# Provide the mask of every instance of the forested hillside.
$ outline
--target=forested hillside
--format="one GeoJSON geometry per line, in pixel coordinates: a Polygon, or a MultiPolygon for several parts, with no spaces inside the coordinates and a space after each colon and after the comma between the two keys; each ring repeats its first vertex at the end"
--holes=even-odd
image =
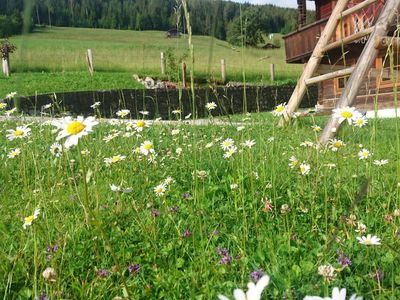
{"type": "MultiPolygon", "coordinates": [[[[142,30],[166,30],[178,26],[184,32],[183,16],[179,0],[32,0],[30,16],[33,24],[39,25],[100,28],[142,30]]],[[[281,8],[271,5],[261,5],[239,4],[231,1],[211,0],[188,0],[194,34],[211,35],[224,40],[237,41],[238,30],[240,23],[240,17],[242,9],[242,19],[248,35],[254,34],[276,32],[287,33],[295,28],[296,20],[296,9],[281,8]]],[[[23,5],[30,1],[18,0],[0,0],[0,27],[2,26],[1,17],[13,18],[14,22],[21,20],[23,5]]],[[[254,43],[249,40],[249,44],[254,43]]]]}

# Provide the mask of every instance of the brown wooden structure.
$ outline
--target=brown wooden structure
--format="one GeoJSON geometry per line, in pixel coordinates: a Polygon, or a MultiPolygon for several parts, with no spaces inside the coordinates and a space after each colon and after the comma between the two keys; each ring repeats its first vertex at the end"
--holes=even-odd
{"type": "MultiPolygon", "coordinates": [[[[296,109],[303,96],[307,85],[318,84],[319,88],[318,105],[318,110],[329,111],[337,105],[346,88],[348,80],[357,67],[358,60],[370,39],[373,35],[375,48],[379,50],[366,75],[358,79],[361,83],[354,100],[352,104],[362,110],[374,109],[376,103],[379,108],[394,107],[394,84],[398,87],[400,100],[400,77],[396,74],[400,71],[399,50],[400,39],[391,37],[398,35],[395,28],[399,22],[390,21],[387,30],[383,30],[385,36],[376,36],[374,32],[379,18],[387,2],[393,2],[392,6],[397,10],[399,6],[399,0],[315,0],[316,12],[316,22],[304,26],[304,14],[305,0],[297,0],[299,5],[298,30],[284,36],[287,63],[312,64],[312,66],[306,66],[295,92],[290,101],[290,114],[296,109]],[[393,44],[392,59],[394,67],[390,68],[391,58],[388,51],[388,44],[393,44]],[[330,26],[331,34],[323,30],[330,26]]],[[[397,20],[399,15],[397,11],[397,20]]]]}

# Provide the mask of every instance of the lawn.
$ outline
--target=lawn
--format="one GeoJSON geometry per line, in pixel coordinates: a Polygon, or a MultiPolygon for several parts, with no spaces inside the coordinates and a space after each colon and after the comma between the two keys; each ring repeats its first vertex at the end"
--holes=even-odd
{"type": "MultiPolygon", "coordinates": [[[[289,127],[277,128],[278,118],[264,112],[263,118],[244,115],[235,123],[214,126],[212,117],[207,126],[191,126],[182,121],[173,124],[142,122],[102,122],[68,150],[50,152],[57,138],[56,127],[22,118],[0,122],[0,196],[1,218],[0,289],[4,299],[31,299],[39,295],[65,299],[112,299],[117,296],[135,299],[217,299],[218,293],[231,297],[235,288],[245,288],[248,282],[256,277],[254,272],[269,274],[272,280],[264,293],[265,299],[302,299],[306,295],[328,296],[334,286],[347,288],[349,294],[357,293],[367,299],[400,299],[400,276],[397,270],[400,260],[399,246],[400,202],[400,163],[399,120],[371,120],[362,128],[345,126],[338,136],[346,144],[333,152],[333,146],[316,146],[317,134],[311,126],[324,124],[325,118],[299,118],[289,127]],[[375,235],[382,240],[380,245],[361,245],[356,237],[375,235]],[[32,130],[25,134],[12,132],[19,124],[32,130]],[[369,150],[369,155],[359,156],[363,149],[369,150]],[[322,276],[321,265],[328,271],[322,276]],[[34,209],[41,209],[35,219],[34,209]],[[7,134],[17,137],[10,141],[7,134]],[[387,159],[388,163],[374,161],[387,159]]],[[[89,129],[75,123],[68,127],[69,133],[89,129]]]]}
{"type": "MultiPolygon", "coordinates": [[[[180,70],[179,61],[184,60],[189,61],[187,36],[177,39],[167,39],[164,32],[73,28],[50,27],[37,29],[33,34],[11,37],[11,42],[16,44],[17,50],[11,57],[11,67],[17,81],[22,85],[28,80],[25,76],[32,78],[33,74],[49,73],[48,84],[60,85],[58,81],[59,75],[52,76],[57,73],[74,74],[69,72],[82,72],[78,77],[71,76],[70,81],[81,81],[83,75],[86,71],[86,51],[89,47],[93,50],[95,70],[102,74],[106,72],[113,74],[109,88],[129,87],[126,77],[130,79],[132,74],[139,74],[145,76],[160,77],[160,52],[170,53],[167,65],[167,77],[177,77],[176,72],[180,70]],[[121,72],[126,73],[130,77],[124,76],[124,82],[118,85],[114,84],[120,77],[121,72]]],[[[246,81],[261,83],[270,83],[269,67],[272,62],[276,65],[276,76],[277,80],[295,79],[301,73],[301,66],[285,64],[285,48],[264,50],[251,48],[245,49],[231,47],[227,42],[205,36],[194,36],[193,41],[195,56],[195,79],[204,82],[208,80],[220,80],[220,60],[225,58],[228,80],[239,81],[243,79],[242,70],[246,75],[246,81]]],[[[84,79],[82,86],[88,89],[94,88],[89,79],[84,79]]],[[[7,93],[17,86],[13,81],[9,81],[7,93]]],[[[28,93],[36,89],[39,94],[45,90],[40,86],[34,87],[28,93]]],[[[64,90],[75,89],[76,83],[72,86],[65,84],[64,90]]],[[[2,85],[0,92],[7,88],[2,85]]],[[[95,86],[101,86],[96,82],[95,86]]]]}

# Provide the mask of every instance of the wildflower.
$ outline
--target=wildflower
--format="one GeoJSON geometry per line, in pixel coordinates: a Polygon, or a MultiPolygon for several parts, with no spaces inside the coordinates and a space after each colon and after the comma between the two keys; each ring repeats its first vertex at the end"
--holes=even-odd
{"type": "Polygon", "coordinates": [[[160,211],[159,211],[155,209],[154,208],[151,212],[152,217],[155,218],[159,216],[160,215],[160,211]]]}
{"type": "Polygon", "coordinates": [[[164,194],[166,191],[166,185],[167,184],[163,183],[158,185],[153,189],[156,195],[156,196],[160,196],[164,195],[164,194]]]}
{"type": "Polygon", "coordinates": [[[143,111],[139,111],[140,114],[144,116],[145,116],[149,115],[149,111],[147,111],[141,110],[143,111]]]}
{"type": "Polygon", "coordinates": [[[123,109],[118,111],[117,110],[116,115],[119,117],[123,118],[129,115],[130,114],[130,110],[126,109],[123,109]]]}
{"type": "Polygon", "coordinates": [[[171,135],[178,135],[180,133],[180,129],[175,129],[171,131],[171,135]]]}
{"type": "Polygon", "coordinates": [[[310,170],[310,165],[308,164],[303,163],[299,165],[301,166],[299,167],[301,175],[305,176],[309,174],[310,170]]]}
{"type": "Polygon", "coordinates": [[[346,267],[352,265],[352,261],[349,258],[347,254],[343,251],[339,249],[338,248],[337,253],[338,257],[336,261],[341,265],[343,266],[341,267],[346,267]]]}
{"type": "MultiPolygon", "coordinates": [[[[327,297],[311,296],[307,296],[303,299],[306,300],[346,300],[346,289],[344,288],[340,290],[339,289],[338,287],[334,287],[332,293],[332,297],[327,297]]],[[[353,294],[350,298],[349,300],[361,300],[364,298],[357,296],[355,295],[357,294],[353,294]]]]}
{"type": "Polygon", "coordinates": [[[81,150],[81,154],[85,156],[88,156],[90,153],[91,152],[87,149],[83,149],[85,150],[81,150]]]}
{"type": "Polygon", "coordinates": [[[400,209],[396,208],[393,213],[393,214],[395,217],[399,217],[400,215],[400,209]]]}
{"type": "Polygon", "coordinates": [[[281,207],[281,214],[288,214],[291,210],[288,204],[283,204],[281,207]]]}
{"type": "Polygon", "coordinates": [[[253,140],[246,140],[243,144],[242,142],[242,146],[245,147],[249,148],[250,149],[255,145],[255,141],[253,140]]]}
{"type": "MultiPolygon", "coordinates": [[[[266,275],[262,276],[255,285],[253,282],[248,283],[248,289],[247,293],[240,289],[235,289],[234,292],[234,296],[235,300],[260,300],[261,298],[262,293],[265,288],[269,283],[269,276],[266,275]]],[[[222,300],[228,300],[230,299],[223,295],[218,295],[219,299],[222,300]]]]}
{"type": "Polygon", "coordinates": [[[212,142],[208,143],[205,145],[205,148],[210,148],[215,144],[212,142]]]}
{"type": "Polygon", "coordinates": [[[17,126],[15,130],[13,129],[11,129],[7,130],[8,134],[6,136],[9,140],[20,139],[24,138],[29,136],[30,134],[31,129],[26,126],[17,126]]]}
{"type": "Polygon", "coordinates": [[[16,107],[13,108],[9,110],[5,111],[5,115],[8,117],[16,111],[16,107]]]}
{"type": "Polygon", "coordinates": [[[265,199],[264,204],[264,206],[263,211],[266,212],[271,212],[273,209],[273,205],[271,200],[265,199]]]}
{"type": "Polygon", "coordinates": [[[17,92],[12,92],[8,94],[7,94],[5,98],[10,100],[16,96],[17,94],[17,92]]]}
{"type": "Polygon", "coordinates": [[[137,120],[134,124],[133,122],[133,127],[136,131],[137,132],[142,132],[145,127],[149,127],[150,126],[149,121],[147,121],[143,119],[141,120],[137,120]]]}
{"type": "Polygon", "coordinates": [[[179,109],[175,109],[177,110],[173,110],[172,113],[172,114],[177,115],[177,114],[181,114],[181,110],[179,109]]]}
{"type": "Polygon", "coordinates": [[[333,109],[333,116],[334,118],[338,118],[339,123],[341,123],[346,120],[347,120],[348,124],[351,125],[353,120],[356,116],[359,116],[359,113],[354,109],[356,108],[347,106],[343,108],[341,108],[333,109]]]}
{"type": "Polygon", "coordinates": [[[378,236],[373,236],[370,234],[366,235],[368,236],[357,237],[357,241],[358,240],[360,244],[362,244],[366,246],[379,245],[381,244],[380,240],[382,239],[378,238],[376,237],[378,236]]]}
{"type": "Polygon", "coordinates": [[[120,192],[121,191],[121,187],[114,185],[116,184],[111,184],[110,187],[111,191],[114,192],[120,192]]]}
{"type": "Polygon", "coordinates": [[[55,156],[56,157],[60,157],[62,154],[62,146],[58,143],[57,142],[53,143],[50,147],[50,150],[51,154],[55,156]]]}
{"type": "Polygon", "coordinates": [[[99,269],[96,274],[97,274],[97,276],[101,278],[105,278],[109,276],[109,272],[105,269],[99,269]]]}
{"type": "Polygon", "coordinates": [[[324,279],[328,282],[332,281],[336,276],[335,271],[336,270],[332,267],[333,266],[329,264],[327,265],[322,265],[318,267],[318,274],[324,277],[324,279]]]}
{"type": "Polygon", "coordinates": [[[393,215],[389,213],[390,214],[386,214],[384,217],[385,221],[388,223],[392,223],[393,221],[393,215]]]}
{"type": "Polygon", "coordinates": [[[311,127],[314,132],[319,132],[323,129],[321,127],[317,125],[314,125],[312,126],[311,127]]]}
{"type": "Polygon", "coordinates": [[[58,141],[67,136],[67,138],[64,144],[65,148],[68,148],[74,145],[78,145],[78,140],[83,136],[88,135],[92,131],[92,127],[98,124],[94,117],[87,117],[85,120],[82,116],[78,116],[77,119],[73,119],[70,117],[63,118],[61,121],[53,121],[52,124],[61,130],[58,135],[56,139],[58,141]]]}
{"type": "Polygon", "coordinates": [[[229,264],[232,260],[232,256],[230,254],[228,249],[224,248],[218,247],[216,251],[221,257],[220,261],[219,262],[220,265],[225,265],[229,264]]]}
{"type": "Polygon", "coordinates": [[[256,270],[250,273],[250,275],[251,279],[255,282],[257,282],[265,275],[263,270],[261,269],[257,269],[259,270],[256,270]]]}
{"type": "Polygon", "coordinates": [[[238,126],[237,129],[238,133],[239,132],[245,129],[245,126],[238,126]]]}
{"type": "Polygon", "coordinates": [[[305,141],[301,143],[300,142],[300,146],[304,147],[308,147],[310,148],[314,146],[314,143],[310,141],[305,141]]]}
{"type": "Polygon", "coordinates": [[[183,149],[179,147],[179,148],[176,149],[175,152],[178,156],[181,155],[181,154],[183,150],[183,149]]]}
{"type": "Polygon", "coordinates": [[[139,273],[141,268],[139,264],[132,264],[128,266],[128,272],[131,274],[135,274],[139,273]]]}
{"type": "Polygon", "coordinates": [[[52,107],[52,103],[49,103],[47,104],[42,107],[44,111],[45,110],[48,109],[52,107]]]}
{"type": "Polygon", "coordinates": [[[384,160],[375,160],[374,159],[373,164],[377,166],[382,166],[387,164],[390,162],[386,159],[382,159],[384,160]]]}
{"type": "Polygon", "coordinates": [[[96,102],[90,106],[93,110],[94,109],[98,108],[101,104],[101,102],[96,102]]]}
{"type": "Polygon", "coordinates": [[[24,218],[24,221],[23,228],[26,229],[26,227],[31,226],[33,222],[33,220],[37,219],[40,213],[40,209],[38,208],[34,211],[33,215],[31,215],[27,217],[24,218]]]}
{"type": "Polygon", "coordinates": [[[107,144],[108,143],[112,140],[120,135],[120,132],[117,131],[117,132],[110,134],[106,135],[103,139],[103,142],[104,140],[107,144]]]}
{"type": "Polygon", "coordinates": [[[147,140],[141,144],[140,149],[141,154],[146,156],[150,154],[154,154],[155,152],[153,148],[153,143],[147,140]]]}
{"type": "Polygon", "coordinates": [[[364,148],[359,152],[358,153],[359,160],[365,160],[367,159],[372,155],[369,150],[368,150],[364,148]]]}
{"type": "Polygon", "coordinates": [[[290,168],[296,168],[300,166],[300,162],[295,156],[291,156],[289,159],[290,163],[289,164],[290,168]]]}
{"type": "Polygon", "coordinates": [[[234,146],[234,142],[233,139],[229,138],[225,139],[222,143],[221,141],[221,148],[224,150],[228,150],[232,147],[234,146]]]}
{"type": "Polygon", "coordinates": [[[35,297],[35,300],[47,300],[51,299],[49,297],[45,292],[46,291],[41,291],[39,295],[40,296],[35,297]]]}
{"type": "Polygon", "coordinates": [[[235,184],[230,184],[230,188],[231,190],[235,190],[238,189],[238,184],[234,183],[235,184]]]}
{"type": "Polygon", "coordinates": [[[210,111],[216,109],[217,107],[216,103],[214,102],[210,102],[206,104],[207,111],[208,110],[210,111]]]}
{"type": "Polygon", "coordinates": [[[168,185],[174,182],[173,178],[169,176],[164,180],[165,185],[168,185]]]}
{"type": "Polygon", "coordinates": [[[116,119],[110,119],[108,122],[110,125],[115,126],[119,125],[121,122],[120,120],[116,119]]]}
{"type": "Polygon", "coordinates": [[[1,102],[0,103],[0,109],[5,109],[7,107],[7,103],[1,102]]]}
{"type": "Polygon", "coordinates": [[[384,274],[382,270],[377,270],[375,271],[370,273],[369,276],[374,280],[378,282],[381,282],[383,280],[384,274]]]}
{"type": "Polygon", "coordinates": [[[329,149],[335,152],[336,152],[340,149],[345,146],[345,143],[343,141],[335,139],[331,139],[333,140],[330,140],[329,145],[329,149]]]}
{"type": "Polygon", "coordinates": [[[357,229],[354,231],[361,234],[365,233],[367,229],[366,225],[360,222],[357,222],[357,229]]]}
{"type": "Polygon", "coordinates": [[[186,228],[183,233],[182,237],[185,238],[192,236],[191,235],[191,233],[189,229],[187,228],[186,228]]]}
{"type": "Polygon", "coordinates": [[[16,148],[12,150],[7,154],[7,157],[11,159],[15,158],[15,157],[20,155],[21,151],[20,148],[16,148]]]}
{"type": "Polygon", "coordinates": [[[332,163],[327,163],[325,164],[324,165],[324,166],[330,169],[336,168],[336,164],[332,163]]]}
{"type": "Polygon", "coordinates": [[[233,156],[233,154],[237,152],[237,148],[238,147],[234,146],[230,148],[225,153],[223,156],[225,159],[229,158],[233,156]]]}
{"type": "Polygon", "coordinates": [[[360,114],[356,115],[352,120],[352,124],[357,127],[361,127],[360,128],[364,126],[368,123],[368,119],[364,116],[360,114]]]}
{"type": "Polygon", "coordinates": [[[189,114],[185,116],[185,120],[189,119],[192,115],[190,112],[189,114]]]}
{"type": "Polygon", "coordinates": [[[106,166],[110,166],[112,164],[122,161],[126,159],[126,156],[118,155],[116,155],[109,158],[105,158],[104,160],[104,164],[105,162],[106,166]]]}
{"type": "Polygon", "coordinates": [[[352,214],[347,218],[346,219],[347,224],[354,227],[356,225],[355,220],[356,222],[356,216],[352,214]]]}
{"type": "Polygon", "coordinates": [[[282,103],[276,106],[275,110],[272,112],[274,116],[281,116],[285,113],[287,108],[286,103],[287,102],[283,103],[282,103]]]}
{"type": "Polygon", "coordinates": [[[57,278],[57,274],[54,268],[49,267],[47,268],[46,268],[42,274],[43,278],[47,281],[51,282],[55,282],[57,278]]]}

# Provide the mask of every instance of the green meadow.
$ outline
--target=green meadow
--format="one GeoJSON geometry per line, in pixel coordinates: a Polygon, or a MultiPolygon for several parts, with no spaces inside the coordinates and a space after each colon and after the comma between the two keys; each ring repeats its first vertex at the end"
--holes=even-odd
{"type": "MultiPolygon", "coordinates": [[[[48,27],[37,29],[31,34],[12,37],[10,41],[17,45],[17,51],[11,55],[12,78],[6,78],[0,75],[0,95],[6,94],[12,91],[18,91],[20,95],[30,95],[52,91],[134,88],[139,86],[132,79],[132,74],[138,74],[143,77],[148,76],[159,78],[176,80],[179,76],[181,61],[186,61],[190,71],[188,40],[186,34],[178,39],[170,39],[166,38],[165,32],[72,28],[48,27]],[[86,52],[89,48],[93,50],[94,64],[96,72],[93,78],[87,73],[86,52]],[[161,76],[160,65],[160,52],[165,52],[167,56],[167,72],[166,76],[161,76]]],[[[280,49],[271,49],[267,50],[251,48],[244,49],[232,47],[227,42],[206,36],[193,36],[193,40],[195,60],[194,71],[195,79],[200,83],[221,81],[220,66],[220,60],[225,58],[228,80],[235,81],[243,81],[244,72],[246,81],[261,84],[270,84],[270,75],[269,71],[271,62],[276,65],[276,81],[295,80],[300,74],[302,66],[285,64],[285,53],[283,41],[280,49]]]]}
{"type": "Polygon", "coordinates": [[[333,287],[347,288],[349,298],[354,293],[368,299],[400,299],[400,279],[398,268],[400,261],[400,161],[399,120],[371,120],[362,128],[345,126],[337,137],[345,144],[331,143],[324,147],[317,144],[318,126],[324,126],[325,118],[302,118],[294,120],[290,127],[277,128],[278,118],[264,112],[260,115],[243,115],[231,123],[229,118],[219,118],[225,123],[217,125],[211,116],[208,125],[194,126],[182,121],[167,124],[148,120],[101,122],[67,150],[64,146],[67,138],[56,139],[61,130],[74,134],[90,128],[70,120],[58,128],[45,121],[18,118],[0,123],[0,203],[1,213],[0,292],[4,299],[217,299],[217,295],[224,294],[231,299],[235,288],[246,289],[247,282],[258,279],[260,274],[269,274],[270,282],[263,294],[264,299],[302,299],[307,295],[330,296],[333,287]],[[376,237],[372,243],[361,243],[358,239],[369,234],[376,237]]]}

